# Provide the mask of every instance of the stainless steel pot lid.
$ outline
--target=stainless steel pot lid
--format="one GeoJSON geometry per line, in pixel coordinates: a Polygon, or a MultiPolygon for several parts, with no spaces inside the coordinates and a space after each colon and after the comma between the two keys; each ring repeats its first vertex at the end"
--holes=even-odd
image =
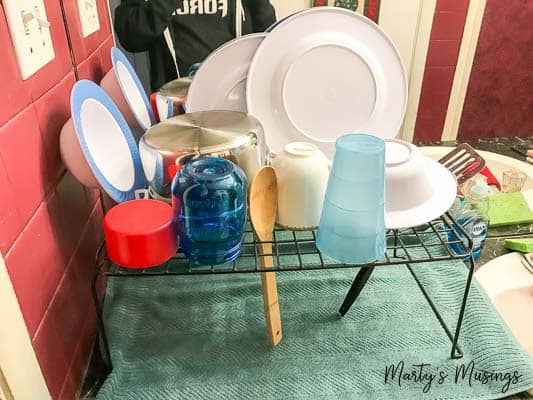
{"type": "Polygon", "coordinates": [[[262,139],[263,133],[261,123],[254,117],[241,112],[229,111],[204,111],[180,115],[169,119],[150,128],[143,137],[145,143],[149,146],[160,151],[212,153],[253,143],[258,139],[262,139]]]}
{"type": "Polygon", "coordinates": [[[183,77],[185,78],[180,78],[167,83],[160,88],[158,92],[163,95],[169,97],[186,97],[190,86],[192,81],[192,77],[183,77]]]}

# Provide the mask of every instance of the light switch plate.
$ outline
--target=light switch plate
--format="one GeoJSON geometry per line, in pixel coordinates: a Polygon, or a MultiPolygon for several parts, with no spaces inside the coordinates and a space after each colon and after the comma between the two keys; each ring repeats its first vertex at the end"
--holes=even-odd
{"type": "Polygon", "coordinates": [[[15,52],[22,78],[24,81],[55,58],[55,54],[50,33],[50,25],[48,21],[43,0],[3,0],[3,4],[15,52]]]}
{"type": "Polygon", "coordinates": [[[78,6],[80,21],[82,29],[82,34],[84,38],[94,33],[100,29],[100,26],[96,1],[97,0],[78,0],[78,6]]]}

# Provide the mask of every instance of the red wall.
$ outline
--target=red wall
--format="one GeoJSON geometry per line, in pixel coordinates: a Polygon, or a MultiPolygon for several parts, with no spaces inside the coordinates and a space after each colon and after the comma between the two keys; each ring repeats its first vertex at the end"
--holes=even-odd
{"type": "Polygon", "coordinates": [[[469,4],[469,0],[437,0],[436,7],[430,39],[415,129],[414,136],[414,143],[439,141],[442,135],[457,62],[469,4]]]}
{"type": "Polygon", "coordinates": [[[366,0],[365,5],[364,14],[375,22],[378,23],[379,17],[379,11],[381,3],[381,0],[366,0]]]}
{"type": "Polygon", "coordinates": [[[4,257],[39,362],[53,399],[74,399],[94,340],[96,319],[90,295],[90,284],[94,268],[94,257],[97,245],[102,239],[101,219],[102,215],[98,192],[86,189],[65,171],[60,159],[58,141],[61,128],[70,115],[69,99],[77,68],[81,78],[90,78],[98,81],[110,67],[109,50],[113,43],[106,0],[98,0],[101,30],[85,39],[81,39],[76,0],[64,0],[68,26],[72,39],[75,60],[72,62],[59,0],[44,0],[55,51],[55,59],[27,80],[22,82],[11,42],[4,11],[0,7],[0,46],[2,53],[0,64],[0,91],[3,100],[0,109],[0,230],[0,250],[4,257]]]}
{"type": "Polygon", "coordinates": [[[458,136],[461,140],[484,137],[517,136],[533,136],[533,1],[510,1],[488,0],[486,6],[466,97],[458,136]]]}

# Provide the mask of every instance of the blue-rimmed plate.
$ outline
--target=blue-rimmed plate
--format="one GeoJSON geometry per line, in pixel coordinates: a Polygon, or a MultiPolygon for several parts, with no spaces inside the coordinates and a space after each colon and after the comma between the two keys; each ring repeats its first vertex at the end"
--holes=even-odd
{"type": "Polygon", "coordinates": [[[137,191],[145,189],[147,185],[137,145],[133,135],[126,121],[115,104],[102,88],[89,80],[81,80],[74,85],[71,95],[71,112],[80,146],[90,167],[101,186],[115,201],[119,202],[135,199],[137,191]]]}
{"type": "Polygon", "coordinates": [[[165,176],[164,163],[161,154],[154,150],[146,144],[143,138],[139,142],[139,151],[145,176],[149,185],[155,192],[159,194],[163,193],[165,186],[169,182],[165,182],[165,176]]]}
{"type": "Polygon", "coordinates": [[[122,92],[141,128],[145,131],[155,124],[155,118],[150,103],[149,99],[145,92],[141,82],[136,72],[123,52],[116,47],[112,47],[111,52],[111,56],[115,74],[122,92]]]}

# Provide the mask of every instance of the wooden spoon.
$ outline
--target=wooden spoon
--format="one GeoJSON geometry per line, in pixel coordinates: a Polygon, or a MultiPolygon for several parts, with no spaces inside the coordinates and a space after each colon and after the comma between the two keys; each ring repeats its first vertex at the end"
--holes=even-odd
{"type": "MultiPolygon", "coordinates": [[[[260,246],[262,256],[261,263],[263,269],[273,268],[273,261],[272,252],[272,240],[277,208],[277,180],[273,167],[266,166],[261,168],[252,180],[250,191],[250,212],[252,224],[257,236],[261,243],[260,246]]],[[[275,272],[269,273],[262,273],[262,285],[267,331],[271,344],[276,346],[282,338],[281,323],[275,272]]]]}

